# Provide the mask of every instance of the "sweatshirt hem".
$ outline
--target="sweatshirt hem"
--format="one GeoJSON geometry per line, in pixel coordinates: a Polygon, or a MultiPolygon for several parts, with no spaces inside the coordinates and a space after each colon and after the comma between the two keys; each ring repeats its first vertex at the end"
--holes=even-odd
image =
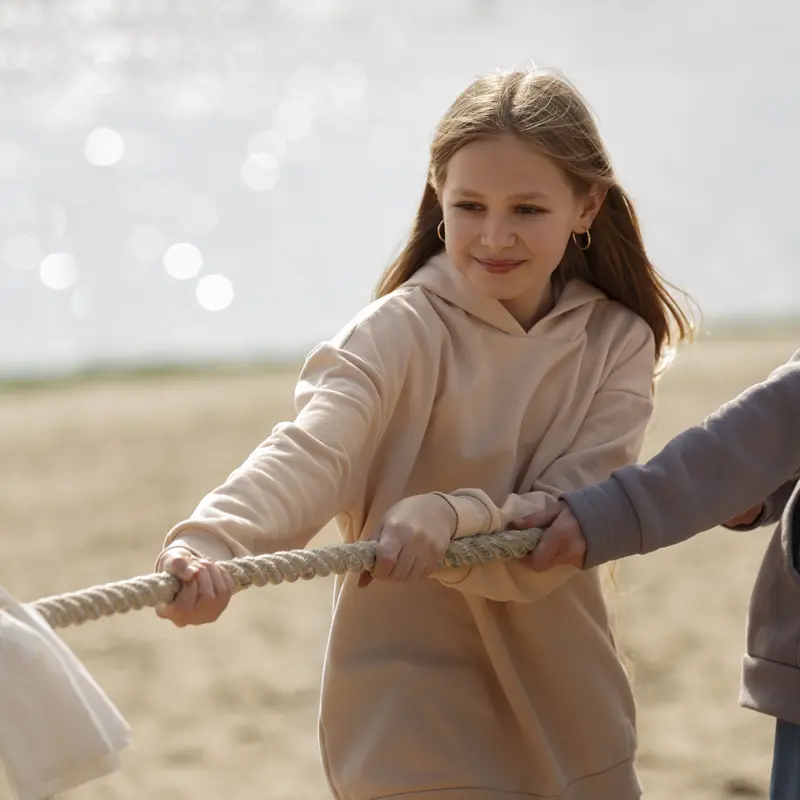
{"type": "Polygon", "coordinates": [[[749,655],[742,657],[742,679],[739,700],[740,706],[800,726],[800,667],[749,655]]]}
{"type": "Polygon", "coordinates": [[[359,800],[599,800],[605,798],[616,800],[638,800],[642,795],[642,788],[635,771],[632,760],[627,759],[605,771],[579,778],[570,783],[558,794],[544,794],[535,792],[471,786],[398,793],[374,796],[354,795],[359,800]]]}

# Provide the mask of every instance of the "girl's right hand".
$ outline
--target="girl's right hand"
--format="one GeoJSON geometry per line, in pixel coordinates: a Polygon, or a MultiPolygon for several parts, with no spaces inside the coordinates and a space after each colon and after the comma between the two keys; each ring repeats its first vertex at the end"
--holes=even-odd
{"type": "Polygon", "coordinates": [[[160,617],[169,620],[178,627],[206,624],[215,621],[226,608],[236,587],[233,578],[217,564],[210,560],[199,558],[190,551],[180,546],[165,551],[159,559],[158,570],[171,573],[182,581],[182,586],[172,603],[161,603],[156,606],[156,614],[160,617]]]}

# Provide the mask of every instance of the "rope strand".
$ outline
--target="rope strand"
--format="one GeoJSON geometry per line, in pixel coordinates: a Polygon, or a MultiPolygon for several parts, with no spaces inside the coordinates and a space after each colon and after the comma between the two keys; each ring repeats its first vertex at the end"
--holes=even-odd
{"type": "MultiPolygon", "coordinates": [[[[377,544],[373,540],[239,558],[218,562],[233,578],[238,591],[254,586],[272,585],[352,572],[373,571],[377,544]]],[[[181,581],[169,573],[161,572],[97,586],[82,590],[43,598],[33,602],[33,606],[53,628],[62,628],[113,615],[155,606],[162,602],[171,602],[181,587],[181,581]]],[[[451,541],[440,566],[454,568],[464,565],[472,566],[527,556],[534,550],[542,536],[540,528],[487,534],[481,534],[451,541]]]]}

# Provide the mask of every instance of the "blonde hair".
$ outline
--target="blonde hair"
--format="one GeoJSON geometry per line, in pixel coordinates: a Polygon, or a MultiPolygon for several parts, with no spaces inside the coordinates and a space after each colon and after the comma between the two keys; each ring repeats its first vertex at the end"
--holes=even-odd
{"type": "Polygon", "coordinates": [[[505,135],[517,136],[560,167],[579,194],[595,186],[605,189],[607,194],[591,228],[591,246],[583,251],[571,240],[552,279],[560,286],[575,277],[592,284],[645,319],[655,335],[657,360],[664,358],[673,338],[683,339],[691,334],[692,325],[671,294],[646,254],[633,204],[618,183],[590,110],[576,89],[567,80],[556,74],[538,70],[487,75],[476,80],[453,102],[436,129],[430,149],[430,165],[422,198],[406,245],[382,277],[375,294],[380,297],[396,289],[444,247],[436,232],[443,215],[437,191],[443,185],[449,160],[461,148],[475,140],[505,135]]]}

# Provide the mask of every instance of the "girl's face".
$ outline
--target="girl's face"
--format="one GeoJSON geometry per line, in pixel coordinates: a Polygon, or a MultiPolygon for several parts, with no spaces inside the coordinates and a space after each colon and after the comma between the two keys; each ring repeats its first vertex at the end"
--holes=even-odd
{"type": "Polygon", "coordinates": [[[444,234],[447,252],[454,265],[480,293],[500,301],[526,330],[548,311],[552,301],[549,279],[562,260],[571,233],[582,234],[590,227],[605,194],[597,188],[582,197],[577,195],[562,170],[550,160],[516,137],[511,135],[475,141],[459,149],[448,163],[445,181],[439,193],[444,215],[444,234]]]}

